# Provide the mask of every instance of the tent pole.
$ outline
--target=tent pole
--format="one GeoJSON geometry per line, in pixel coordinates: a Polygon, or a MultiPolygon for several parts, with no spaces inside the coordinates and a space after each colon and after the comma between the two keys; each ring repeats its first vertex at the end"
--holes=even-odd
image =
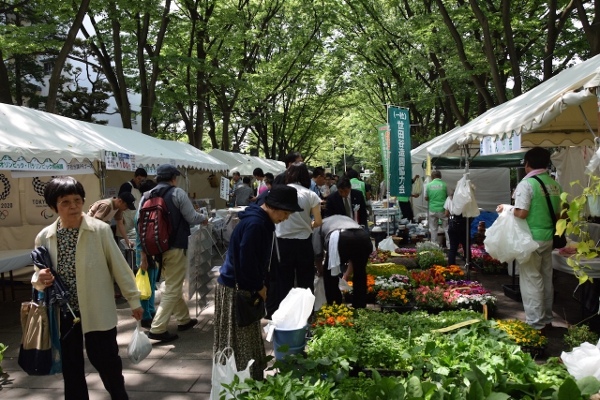
{"type": "MultiPolygon", "coordinates": [[[[469,217],[466,217],[466,242],[465,240],[466,245],[466,249],[464,249],[465,259],[465,264],[466,274],[467,280],[471,280],[470,256],[470,226],[469,217]]],[[[469,158],[468,149],[465,144],[465,174],[469,174],[469,158]]]]}

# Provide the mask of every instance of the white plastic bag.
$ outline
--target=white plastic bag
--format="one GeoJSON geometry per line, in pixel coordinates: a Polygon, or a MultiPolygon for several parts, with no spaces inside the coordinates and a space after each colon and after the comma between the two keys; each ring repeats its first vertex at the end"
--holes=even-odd
{"type": "Polygon", "coordinates": [[[379,242],[378,247],[381,250],[385,250],[393,252],[395,251],[397,247],[393,240],[391,236],[388,236],[387,238],[379,242]]]}
{"type": "MultiPolygon", "coordinates": [[[[234,352],[231,347],[226,347],[221,351],[216,353],[213,359],[212,380],[212,385],[211,389],[210,400],[219,400],[220,398],[219,394],[223,389],[221,384],[230,384],[236,375],[238,376],[241,382],[251,378],[250,369],[255,360],[250,360],[247,365],[246,369],[238,372],[235,361],[234,352]],[[230,351],[231,353],[230,357],[227,357],[227,352],[230,351]],[[224,364],[222,362],[223,357],[225,357],[224,364]]],[[[228,393],[225,398],[230,399],[235,398],[228,393]]]]}
{"type": "Polygon", "coordinates": [[[299,288],[292,288],[285,298],[280,304],[279,308],[272,314],[272,324],[279,329],[290,330],[303,328],[307,323],[309,317],[313,310],[315,299],[315,297],[309,289],[299,288]]]}
{"type": "Polygon", "coordinates": [[[462,178],[457,182],[456,189],[453,196],[452,201],[453,205],[452,207],[452,211],[454,215],[458,215],[462,214],[463,209],[471,200],[471,193],[469,185],[469,181],[467,178],[467,174],[464,174],[462,178]]]}
{"type": "Polygon", "coordinates": [[[146,335],[141,328],[141,322],[137,320],[137,325],[127,349],[128,357],[134,364],[138,364],[148,356],[152,350],[152,345],[149,339],[146,335]]]}
{"type": "Polygon", "coordinates": [[[503,210],[499,217],[495,220],[491,227],[486,230],[486,236],[484,243],[486,250],[490,256],[497,259],[502,262],[511,262],[516,259],[521,264],[529,260],[530,256],[539,246],[533,239],[529,228],[525,220],[514,216],[512,206],[504,205],[503,210]]]}
{"type": "Polygon", "coordinates": [[[352,286],[349,285],[347,281],[341,278],[339,278],[339,282],[338,286],[339,290],[343,292],[352,290],[352,286]]]}
{"type": "Polygon", "coordinates": [[[587,342],[583,342],[580,347],[575,347],[572,352],[562,352],[560,357],[567,368],[569,373],[578,380],[588,376],[593,376],[600,380],[600,342],[595,346],[587,342]]]}
{"type": "Polygon", "coordinates": [[[324,277],[316,277],[314,281],[314,294],[315,298],[314,307],[313,306],[314,311],[318,311],[322,305],[326,303],[325,287],[324,282],[324,277]]]}

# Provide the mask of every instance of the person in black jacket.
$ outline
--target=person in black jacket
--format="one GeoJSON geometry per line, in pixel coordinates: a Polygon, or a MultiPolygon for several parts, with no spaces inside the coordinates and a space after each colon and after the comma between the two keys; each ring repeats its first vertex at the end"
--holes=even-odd
{"type": "Polygon", "coordinates": [[[345,215],[356,220],[355,215],[355,207],[358,206],[358,223],[367,229],[367,212],[365,200],[361,191],[351,189],[351,184],[347,176],[342,176],[337,183],[337,192],[330,194],[327,198],[324,213],[325,217],[333,215],[345,215]]]}
{"type": "Polygon", "coordinates": [[[224,264],[220,269],[215,292],[214,333],[213,350],[215,354],[230,345],[234,350],[236,365],[243,369],[252,358],[256,361],[250,369],[252,378],[256,380],[262,380],[264,366],[262,360],[265,356],[265,351],[260,321],[244,327],[236,326],[236,286],[243,292],[257,293],[265,300],[267,296],[266,276],[271,266],[270,261],[275,251],[275,225],[286,220],[292,213],[303,210],[298,204],[297,190],[287,185],[279,185],[273,187],[265,197],[265,202],[260,206],[253,204],[239,214],[240,221],[233,231],[224,264]]]}

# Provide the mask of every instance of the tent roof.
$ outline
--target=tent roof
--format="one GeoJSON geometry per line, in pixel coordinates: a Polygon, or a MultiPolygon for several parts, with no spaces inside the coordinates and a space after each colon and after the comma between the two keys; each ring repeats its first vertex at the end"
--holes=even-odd
{"type": "Polygon", "coordinates": [[[61,159],[69,163],[75,160],[80,161],[88,160],[93,161],[102,158],[100,148],[80,140],[76,140],[68,129],[55,122],[44,113],[32,109],[4,104],[0,104],[0,157],[8,156],[15,162],[20,156],[30,163],[34,158],[41,162],[47,159],[57,163],[61,159]]]}
{"type": "MultiPolygon", "coordinates": [[[[501,168],[524,167],[524,163],[523,159],[526,152],[524,150],[519,152],[498,154],[485,156],[475,156],[469,163],[469,168],[501,168]]],[[[431,163],[434,166],[438,169],[455,169],[464,168],[465,164],[464,157],[459,157],[453,156],[451,157],[442,157],[432,158],[431,163]]],[[[426,167],[426,159],[421,163],[424,170],[426,167]]]]}
{"type": "Polygon", "coordinates": [[[23,156],[28,162],[35,158],[42,161],[48,158],[55,163],[61,159],[70,162],[74,159],[81,161],[86,158],[91,161],[104,161],[104,151],[130,154],[135,156],[135,166],[149,166],[169,163],[180,167],[224,171],[228,169],[227,165],[184,143],[160,140],[133,130],[99,125],[71,119],[57,115],[22,107],[0,104],[0,131],[4,139],[0,145],[0,158],[7,155],[14,160],[23,156]]]}
{"type": "Polygon", "coordinates": [[[442,139],[430,145],[427,149],[429,154],[436,156],[455,150],[458,146],[471,143],[486,137],[501,139],[520,134],[522,147],[550,146],[593,145],[593,137],[582,115],[583,111],[592,129],[597,131],[598,126],[596,96],[588,89],[600,85],[600,54],[590,59],[565,70],[522,95],[495,107],[468,123],[445,134],[442,139]]]}
{"type": "Polygon", "coordinates": [[[245,155],[234,152],[229,152],[218,149],[213,149],[208,154],[228,164],[230,169],[230,173],[238,172],[243,176],[251,176],[255,168],[261,168],[265,173],[270,172],[276,175],[277,174],[285,170],[285,164],[279,161],[253,156],[245,155]]]}

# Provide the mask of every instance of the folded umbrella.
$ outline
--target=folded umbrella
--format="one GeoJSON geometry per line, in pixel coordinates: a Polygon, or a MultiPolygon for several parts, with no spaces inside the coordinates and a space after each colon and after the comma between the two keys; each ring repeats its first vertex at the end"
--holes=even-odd
{"type": "Polygon", "coordinates": [[[50,306],[57,305],[61,307],[68,305],[71,294],[62,280],[54,269],[50,255],[47,249],[43,246],[39,246],[31,252],[31,258],[35,266],[41,269],[50,269],[51,272],[54,278],[53,284],[45,290],[46,303],[50,306]]]}

